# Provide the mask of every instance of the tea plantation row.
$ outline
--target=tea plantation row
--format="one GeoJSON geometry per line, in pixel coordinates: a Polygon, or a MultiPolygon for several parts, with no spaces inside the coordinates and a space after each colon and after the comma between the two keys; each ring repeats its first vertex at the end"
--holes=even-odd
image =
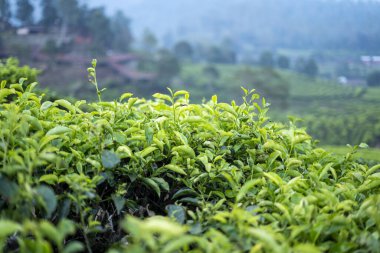
{"type": "Polygon", "coordinates": [[[0,251],[9,252],[212,252],[380,252],[380,165],[370,166],[356,162],[351,152],[341,158],[315,146],[310,136],[302,129],[268,121],[266,101],[252,91],[243,90],[243,103],[220,103],[215,95],[210,101],[199,104],[190,103],[190,93],[183,91],[155,94],[152,100],[139,99],[128,93],[123,94],[118,101],[101,102],[102,91],[97,86],[95,68],[89,68],[90,75],[99,95],[99,102],[93,103],[78,100],[74,103],[64,100],[44,101],[43,96],[33,93],[35,83],[28,85],[1,82],[0,94],[0,251]]]}

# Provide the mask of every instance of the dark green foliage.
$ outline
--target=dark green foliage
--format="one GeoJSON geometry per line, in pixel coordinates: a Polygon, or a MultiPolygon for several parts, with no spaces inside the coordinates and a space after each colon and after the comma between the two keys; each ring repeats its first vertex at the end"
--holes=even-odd
{"type": "Polygon", "coordinates": [[[209,66],[205,66],[202,71],[205,76],[211,80],[215,80],[219,79],[220,75],[219,71],[218,70],[215,66],[211,65],[207,65],[209,66]]]}
{"type": "Polygon", "coordinates": [[[316,77],[318,75],[319,69],[317,64],[315,60],[310,58],[306,60],[302,58],[298,58],[295,64],[295,69],[300,73],[312,78],[316,77]]]}
{"type": "Polygon", "coordinates": [[[306,62],[302,72],[303,73],[310,77],[316,77],[319,71],[318,65],[317,65],[316,61],[312,59],[308,59],[306,62]]]}
{"type": "Polygon", "coordinates": [[[42,9],[42,13],[41,18],[39,22],[45,29],[48,29],[58,24],[59,20],[58,12],[55,0],[41,0],[40,4],[42,9]]]}
{"type": "Polygon", "coordinates": [[[267,68],[273,68],[275,63],[274,61],[273,54],[271,52],[267,51],[265,52],[264,52],[260,55],[259,64],[261,66],[267,68]]]}
{"type": "Polygon", "coordinates": [[[91,49],[98,54],[101,52],[104,53],[106,48],[111,48],[113,37],[113,33],[112,33],[110,20],[108,18],[105,13],[105,10],[102,6],[98,8],[90,9],[87,13],[86,22],[85,22],[87,30],[88,35],[92,37],[91,49]]]}
{"type": "Polygon", "coordinates": [[[145,29],[143,35],[142,39],[142,43],[143,49],[147,52],[152,53],[156,48],[158,42],[156,37],[155,36],[149,29],[145,29]]]}
{"type": "Polygon", "coordinates": [[[12,16],[11,13],[10,5],[8,0],[0,0],[0,28],[2,31],[5,27],[7,23],[9,23],[11,16],[12,16]]]}
{"type": "Polygon", "coordinates": [[[72,30],[75,30],[75,27],[82,28],[84,24],[81,22],[81,17],[84,18],[85,16],[83,11],[84,11],[79,5],[77,0],[58,0],[58,8],[60,17],[62,18],[62,22],[72,30]]]}
{"type": "Polygon", "coordinates": [[[129,18],[125,17],[125,15],[120,11],[119,11],[112,17],[111,22],[111,27],[113,35],[112,46],[114,50],[122,52],[126,52],[130,51],[132,42],[133,42],[133,39],[130,28],[130,24],[131,22],[129,18]]]}
{"type": "Polygon", "coordinates": [[[193,50],[189,42],[185,41],[181,41],[177,43],[176,43],[174,47],[174,54],[175,54],[177,58],[182,59],[191,59],[193,55],[193,50]]]}
{"type": "Polygon", "coordinates": [[[352,155],[358,147],[354,147],[344,158],[335,156],[315,146],[310,136],[292,123],[288,126],[268,121],[266,101],[253,92],[243,89],[243,104],[218,102],[217,96],[202,104],[192,104],[189,100],[190,94],[182,90],[165,94],[154,93],[153,100],[139,99],[128,93],[122,94],[117,101],[105,102],[101,100],[102,91],[98,90],[96,79],[96,60],[88,72],[99,96],[99,103],[88,103],[81,101],[71,103],[63,99],[43,102],[33,91],[33,85],[24,89],[19,85],[13,85],[9,88],[2,87],[0,91],[0,218],[0,249],[28,252],[78,252],[84,249],[88,252],[206,252],[214,253],[226,252],[379,252],[378,232],[380,227],[380,195],[379,164],[371,167],[356,162],[352,155]],[[11,93],[16,97],[12,102],[6,99],[11,93]]]}
{"type": "Polygon", "coordinates": [[[206,58],[209,63],[215,63],[228,64],[232,64],[236,62],[236,53],[231,50],[223,47],[213,46],[209,48],[208,48],[206,52],[206,58]]]}
{"type": "Polygon", "coordinates": [[[43,53],[44,52],[51,57],[54,57],[60,50],[60,48],[58,46],[56,41],[51,39],[49,40],[47,40],[45,45],[43,49],[43,53]]]}
{"type": "Polygon", "coordinates": [[[314,138],[320,140],[325,144],[333,144],[337,145],[356,144],[363,142],[368,143],[371,147],[380,146],[380,109],[375,105],[373,106],[361,105],[359,101],[356,106],[350,106],[357,112],[353,114],[343,114],[333,108],[322,110],[320,111],[316,110],[313,115],[303,115],[303,121],[302,125],[307,126],[308,132],[312,134],[314,138]]]}
{"type": "Polygon", "coordinates": [[[277,66],[282,69],[289,69],[290,67],[290,59],[287,57],[283,55],[280,55],[277,60],[277,66]]]}
{"type": "Polygon", "coordinates": [[[179,74],[180,70],[180,64],[178,60],[170,51],[164,49],[159,51],[158,54],[158,59],[156,63],[156,69],[158,80],[159,83],[162,84],[171,82],[172,78],[178,74],[179,74]]]}
{"type": "Polygon", "coordinates": [[[302,119],[300,124],[307,127],[308,133],[318,140],[324,145],[344,145],[348,144],[355,145],[364,142],[373,147],[380,146],[380,141],[379,126],[380,120],[380,103],[379,99],[380,89],[376,88],[353,87],[336,84],[320,80],[312,80],[305,78],[299,81],[298,85],[291,82],[290,96],[289,100],[291,105],[288,111],[285,115],[296,115],[302,119]]]}
{"type": "Polygon", "coordinates": [[[33,16],[34,7],[33,6],[30,2],[29,0],[17,0],[16,4],[17,6],[17,10],[16,15],[17,19],[21,22],[21,24],[25,26],[32,25],[34,21],[33,16]]]}
{"type": "Polygon", "coordinates": [[[367,85],[370,86],[374,87],[376,86],[380,86],[380,71],[375,71],[371,73],[370,73],[367,78],[367,85]]]}
{"type": "Polygon", "coordinates": [[[289,85],[281,76],[281,75],[274,70],[269,68],[262,70],[259,74],[252,70],[248,68],[235,72],[235,79],[244,86],[249,85],[257,90],[258,93],[263,94],[263,96],[270,98],[274,105],[279,106],[284,109],[287,107],[287,102],[289,94],[289,85]]]}

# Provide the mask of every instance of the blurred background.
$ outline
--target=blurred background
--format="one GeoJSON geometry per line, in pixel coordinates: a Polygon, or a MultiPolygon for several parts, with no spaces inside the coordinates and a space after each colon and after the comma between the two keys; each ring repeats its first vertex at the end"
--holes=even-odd
{"type": "Polygon", "coordinates": [[[347,144],[355,145],[364,142],[374,148],[366,151],[371,157],[380,157],[380,119],[380,2],[367,0],[225,0],[86,0],[0,0],[0,57],[2,61],[0,68],[28,65],[33,67],[41,88],[47,89],[56,96],[92,100],[96,99],[96,93],[88,81],[86,70],[93,57],[98,59],[97,73],[100,86],[108,89],[103,95],[107,99],[115,99],[128,90],[138,96],[149,98],[154,92],[166,92],[166,87],[190,90],[192,102],[199,102],[217,93],[220,101],[240,100],[242,95],[241,86],[250,89],[254,88],[271,103],[270,115],[272,120],[289,122],[288,115],[303,119],[296,124],[307,128],[309,133],[338,153],[347,144]]]}

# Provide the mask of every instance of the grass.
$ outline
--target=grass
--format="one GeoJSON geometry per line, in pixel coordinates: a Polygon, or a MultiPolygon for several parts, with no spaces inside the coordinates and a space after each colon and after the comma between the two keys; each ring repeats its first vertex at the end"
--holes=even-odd
{"type": "MultiPolygon", "coordinates": [[[[360,158],[358,157],[365,159],[365,160],[376,161],[380,162],[380,148],[368,148],[366,149],[359,149],[355,155],[355,157],[360,158]]],[[[348,153],[349,153],[351,148],[346,146],[324,146],[322,147],[328,151],[329,151],[338,155],[344,155],[348,153]]]]}
{"type": "Polygon", "coordinates": [[[379,101],[380,97],[380,88],[378,87],[370,87],[372,88],[368,88],[366,93],[364,94],[363,99],[370,101],[379,101]]]}

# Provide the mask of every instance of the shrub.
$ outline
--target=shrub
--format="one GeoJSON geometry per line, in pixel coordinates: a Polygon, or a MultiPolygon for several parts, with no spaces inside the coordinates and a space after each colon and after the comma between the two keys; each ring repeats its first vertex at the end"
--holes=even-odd
{"type": "Polygon", "coordinates": [[[24,87],[24,88],[29,84],[35,82],[40,71],[34,68],[30,68],[29,66],[19,66],[19,61],[15,58],[9,58],[5,60],[0,60],[0,80],[3,81],[7,81],[8,84],[13,84],[18,83],[21,78],[25,79],[22,83],[24,87]]]}
{"type": "MultiPolygon", "coordinates": [[[[0,92],[0,158],[2,162],[0,173],[0,248],[22,252],[77,252],[85,249],[90,252],[244,252],[379,252],[380,206],[379,165],[370,168],[353,160],[351,152],[344,158],[338,158],[315,146],[307,132],[292,125],[286,126],[268,121],[266,101],[261,101],[262,107],[258,104],[259,95],[244,89],[243,104],[219,103],[216,96],[204,104],[190,104],[188,91],[180,91],[154,95],[154,100],[139,99],[128,93],[123,94],[118,101],[101,102],[102,91],[98,89],[99,102],[88,104],[84,101],[70,102],[63,100],[41,102],[41,97],[33,93],[33,85],[24,90],[20,85],[8,89],[3,85],[0,92]],[[5,100],[10,93],[18,96],[12,101],[5,100]]],[[[97,87],[94,68],[88,68],[93,84],[97,87]]]]}
{"type": "Polygon", "coordinates": [[[367,85],[370,86],[376,87],[374,86],[380,86],[380,71],[375,71],[371,73],[370,73],[367,78],[367,85]]]}

